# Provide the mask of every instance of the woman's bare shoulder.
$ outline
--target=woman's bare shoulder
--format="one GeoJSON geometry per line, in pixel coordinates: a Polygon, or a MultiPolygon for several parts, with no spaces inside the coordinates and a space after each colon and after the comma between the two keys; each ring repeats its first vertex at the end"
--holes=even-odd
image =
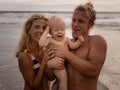
{"type": "Polygon", "coordinates": [[[19,62],[23,63],[27,63],[32,60],[30,60],[31,58],[29,54],[28,56],[28,54],[24,52],[20,52],[18,56],[18,58],[19,62]]]}

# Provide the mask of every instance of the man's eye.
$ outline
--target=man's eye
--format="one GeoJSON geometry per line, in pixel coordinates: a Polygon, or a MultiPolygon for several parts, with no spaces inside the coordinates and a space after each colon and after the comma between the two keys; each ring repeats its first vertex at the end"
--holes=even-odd
{"type": "Polygon", "coordinates": [[[75,19],[72,19],[73,22],[75,22],[75,19]]]}
{"type": "Polygon", "coordinates": [[[84,23],[84,20],[78,20],[79,23],[84,23]]]}

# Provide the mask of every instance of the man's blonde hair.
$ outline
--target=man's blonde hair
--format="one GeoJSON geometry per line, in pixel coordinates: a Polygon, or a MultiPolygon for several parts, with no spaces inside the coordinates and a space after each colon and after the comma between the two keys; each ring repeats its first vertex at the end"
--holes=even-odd
{"type": "Polygon", "coordinates": [[[87,3],[79,5],[76,9],[75,7],[75,12],[76,10],[85,12],[85,14],[89,17],[89,21],[93,23],[95,22],[96,18],[96,11],[95,11],[92,3],[91,2],[87,2],[87,3]]]}

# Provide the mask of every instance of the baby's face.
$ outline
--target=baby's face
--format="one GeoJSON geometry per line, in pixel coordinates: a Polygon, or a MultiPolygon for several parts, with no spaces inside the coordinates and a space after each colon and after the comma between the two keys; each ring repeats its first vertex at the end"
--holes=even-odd
{"type": "Polygon", "coordinates": [[[53,21],[51,28],[51,32],[52,38],[58,41],[60,41],[64,39],[65,35],[65,23],[64,23],[61,21],[55,21],[54,23],[53,21]]]}

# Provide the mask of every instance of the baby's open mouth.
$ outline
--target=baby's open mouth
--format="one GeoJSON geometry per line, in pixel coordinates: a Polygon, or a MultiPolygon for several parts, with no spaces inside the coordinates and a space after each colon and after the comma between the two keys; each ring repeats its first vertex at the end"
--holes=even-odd
{"type": "Polygon", "coordinates": [[[57,35],[58,38],[61,38],[63,36],[61,35],[57,35]]]}

